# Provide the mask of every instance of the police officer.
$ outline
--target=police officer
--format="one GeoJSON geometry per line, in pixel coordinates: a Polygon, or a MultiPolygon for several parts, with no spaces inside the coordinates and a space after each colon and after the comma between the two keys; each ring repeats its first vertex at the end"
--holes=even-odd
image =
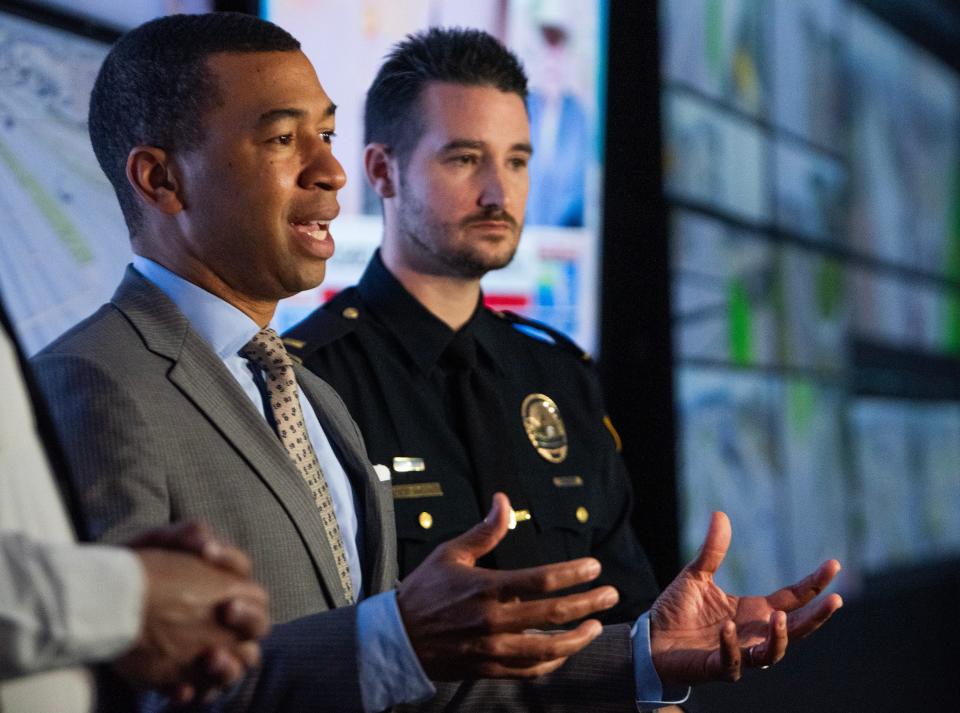
{"type": "Polygon", "coordinates": [[[499,568],[517,568],[591,555],[603,563],[602,580],[620,590],[620,604],[607,614],[607,621],[628,621],[648,609],[658,591],[649,563],[630,526],[631,497],[627,473],[618,452],[618,438],[604,412],[598,380],[587,356],[565,337],[543,325],[483,307],[481,277],[510,263],[520,238],[529,183],[527,168],[533,150],[526,107],[526,78],[517,58],[490,36],[477,30],[431,30],[408,38],[393,50],[368,91],[365,114],[365,167],[368,180],[382,200],[384,219],[383,241],[357,286],[344,291],[286,334],[287,348],[340,393],[364,435],[371,461],[391,470],[402,574],[411,571],[438,544],[472,527],[483,515],[494,491],[506,491],[515,507],[517,525],[486,563],[499,568]]]}

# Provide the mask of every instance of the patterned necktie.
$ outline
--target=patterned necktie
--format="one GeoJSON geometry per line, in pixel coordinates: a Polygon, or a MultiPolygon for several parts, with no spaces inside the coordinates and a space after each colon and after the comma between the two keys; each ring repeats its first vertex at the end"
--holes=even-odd
{"type": "Polygon", "coordinates": [[[264,371],[267,377],[267,391],[278,435],[289,456],[310,488],[319,511],[326,535],[335,558],[340,581],[347,600],[353,602],[353,587],[341,532],[336,516],[330,491],[309,438],[299,404],[298,387],[293,368],[293,363],[280,338],[273,329],[264,328],[240,351],[242,355],[251,360],[264,371]]]}

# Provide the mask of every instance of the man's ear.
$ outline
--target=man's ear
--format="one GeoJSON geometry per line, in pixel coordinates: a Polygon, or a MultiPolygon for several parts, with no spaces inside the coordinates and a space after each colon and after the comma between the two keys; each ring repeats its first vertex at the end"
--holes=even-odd
{"type": "Polygon", "coordinates": [[[153,146],[137,146],[132,149],[128,155],[126,166],[126,176],[136,194],[148,205],[168,215],[175,215],[185,208],[181,193],[181,185],[175,165],[166,151],[153,146]]]}
{"type": "Polygon", "coordinates": [[[391,155],[389,147],[381,143],[371,143],[366,146],[364,152],[364,164],[367,180],[381,199],[390,198],[396,195],[397,163],[391,155]]]}

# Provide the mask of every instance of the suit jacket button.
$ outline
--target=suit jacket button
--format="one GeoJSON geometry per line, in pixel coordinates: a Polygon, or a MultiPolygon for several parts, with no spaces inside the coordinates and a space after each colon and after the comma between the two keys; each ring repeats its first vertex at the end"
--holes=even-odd
{"type": "Polygon", "coordinates": [[[589,512],[585,507],[581,506],[577,508],[575,513],[576,519],[582,524],[586,523],[589,519],[589,512]]]}
{"type": "Polygon", "coordinates": [[[342,316],[347,319],[357,319],[359,316],[359,311],[357,308],[350,306],[352,307],[346,307],[342,312],[342,316]]]}
{"type": "Polygon", "coordinates": [[[421,527],[426,530],[431,528],[433,524],[433,519],[432,515],[428,512],[425,511],[420,513],[418,520],[421,527]]]}

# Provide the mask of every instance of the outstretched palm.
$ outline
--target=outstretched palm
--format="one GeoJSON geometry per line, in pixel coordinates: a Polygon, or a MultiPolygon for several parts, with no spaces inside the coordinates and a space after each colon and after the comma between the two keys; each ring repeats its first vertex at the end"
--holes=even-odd
{"type": "Polygon", "coordinates": [[[706,538],[698,556],[682,570],[655,602],[651,610],[651,641],[654,664],[664,685],[682,685],[715,680],[738,680],[742,664],[758,667],[774,664],[783,657],[789,639],[803,638],[819,628],[843,604],[838,594],[832,594],[815,604],[808,606],[830,582],[840,569],[839,561],[829,560],[801,581],[766,596],[734,596],[726,593],[712,580],[729,547],[731,532],[729,520],[724,513],[714,513],[706,538]]]}

